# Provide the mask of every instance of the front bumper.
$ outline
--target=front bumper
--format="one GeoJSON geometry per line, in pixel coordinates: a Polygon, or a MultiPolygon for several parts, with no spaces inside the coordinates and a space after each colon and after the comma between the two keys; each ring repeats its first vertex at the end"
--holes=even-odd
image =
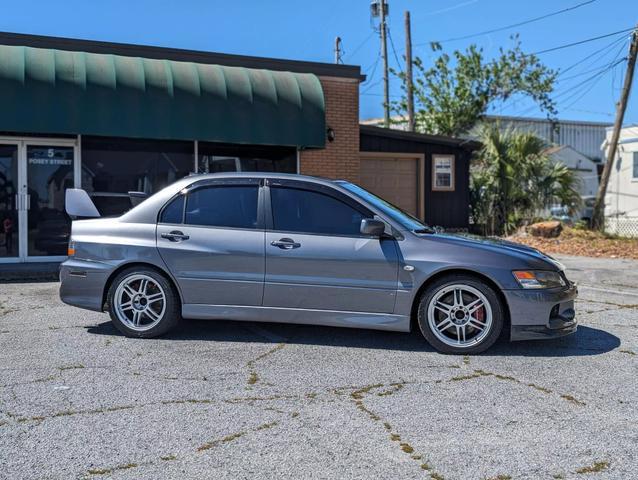
{"type": "Polygon", "coordinates": [[[578,292],[576,285],[572,284],[564,289],[542,290],[532,290],[520,289],[503,291],[510,311],[511,327],[510,340],[514,341],[525,340],[556,338],[577,332],[577,321],[575,317],[574,302],[578,292]]]}

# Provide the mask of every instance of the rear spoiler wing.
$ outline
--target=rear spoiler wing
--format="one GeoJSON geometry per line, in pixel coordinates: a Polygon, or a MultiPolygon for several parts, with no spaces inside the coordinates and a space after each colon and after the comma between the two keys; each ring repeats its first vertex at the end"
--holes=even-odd
{"type": "Polygon", "coordinates": [[[82,189],[68,188],[65,193],[65,210],[68,215],[73,218],[81,217],[88,218],[94,218],[101,217],[94,203],[86,191],[82,189]]]}
{"type": "MultiPolygon", "coordinates": [[[[81,189],[70,188],[66,190],[65,197],[65,209],[67,214],[73,218],[81,217],[86,218],[95,218],[100,217],[100,213],[89,195],[85,190],[81,189]]],[[[135,207],[149,196],[146,192],[133,191],[129,191],[128,195],[131,201],[131,205],[135,207]]]]}

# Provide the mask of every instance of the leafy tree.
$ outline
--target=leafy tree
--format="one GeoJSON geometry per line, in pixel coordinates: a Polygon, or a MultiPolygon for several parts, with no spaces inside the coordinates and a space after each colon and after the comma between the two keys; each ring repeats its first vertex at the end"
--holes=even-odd
{"type": "MultiPolygon", "coordinates": [[[[485,60],[482,48],[472,45],[464,52],[457,50],[453,52],[452,57],[442,52],[440,44],[434,42],[431,46],[434,52],[441,52],[431,68],[427,68],[421,58],[417,57],[413,60],[414,74],[415,124],[418,132],[455,136],[469,131],[487,111],[489,106],[498,101],[504,101],[516,95],[523,95],[529,97],[550,117],[555,116],[556,108],[551,96],[557,72],[543,65],[536,56],[523,53],[518,38],[514,36],[515,44],[514,48],[508,50],[500,49],[497,57],[491,60],[485,60]]],[[[405,72],[395,73],[403,80],[403,98],[393,104],[393,110],[402,116],[406,116],[407,108],[405,72]]]]}
{"type": "Polygon", "coordinates": [[[472,205],[472,214],[475,222],[484,225],[484,234],[509,234],[523,222],[533,219],[539,212],[555,203],[560,203],[567,206],[573,211],[580,205],[580,196],[577,189],[579,179],[563,164],[555,163],[545,154],[546,146],[543,140],[530,133],[522,133],[510,130],[503,132],[498,125],[484,125],[480,131],[480,140],[483,146],[478,153],[471,174],[470,196],[472,205]]]}

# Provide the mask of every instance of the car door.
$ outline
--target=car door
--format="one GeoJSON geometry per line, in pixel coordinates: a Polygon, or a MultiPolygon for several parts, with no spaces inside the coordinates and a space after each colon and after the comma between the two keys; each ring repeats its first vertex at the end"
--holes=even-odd
{"type": "Polygon", "coordinates": [[[264,295],[264,306],[359,312],[375,312],[392,313],[394,309],[398,271],[398,250],[395,239],[372,238],[360,234],[361,219],[373,217],[373,213],[349,197],[330,187],[308,182],[289,180],[267,180],[266,195],[266,265],[264,295]]]}
{"type": "Polygon", "coordinates": [[[197,184],[182,192],[168,203],[161,212],[157,229],[157,245],[161,256],[179,284],[185,304],[230,305],[260,306],[262,302],[264,275],[264,237],[263,214],[259,204],[260,190],[259,179],[230,179],[223,181],[209,181],[197,184]]]}

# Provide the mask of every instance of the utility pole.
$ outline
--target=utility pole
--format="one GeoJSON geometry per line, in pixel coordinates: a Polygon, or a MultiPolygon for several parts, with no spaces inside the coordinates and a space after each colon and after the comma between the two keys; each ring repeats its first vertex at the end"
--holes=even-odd
{"type": "Polygon", "coordinates": [[[620,134],[629,97],[632,85],[636,61],[638,54],[638,24],[632,34],[632,38],[627,59],[627,69],[619,102],[617,106],[616,116],[611,141],[609,147],[609,153],[608,158],[604,166],[594,208],[593,217],[593,228],[600,230],[604,230],[604,215],[605,199],[610,175],[616,155],[620,134]]]}
{"type": "Polygon", "coordinates": [[[406,48],[406,79],[408,122],[408,131],[415,132],[414,104],[413,77],[412,66],[412,47],[411,36],[410,13],[409,11],[405,11],[405,26],[406,48]]]}
{"type": "Polygon", "coordinates": [[[389,91],[389,74],[387,48],[387,29],[386,24],[387,4],[387,0],[379,0],[380,6],[380,23],[382,48],[383,66],[383,87],[384,109],[384,125],[387,129],[390,125],[390,114],[389,91]]]}
{"type": "Polygon", "coordinates": [[[338,35],[335,39],[334,54],[335,52],[335,59],[334,63],[337,64],[343,63],[341,58],[342,54],[341,45],[341,39],[338,35]]]}

